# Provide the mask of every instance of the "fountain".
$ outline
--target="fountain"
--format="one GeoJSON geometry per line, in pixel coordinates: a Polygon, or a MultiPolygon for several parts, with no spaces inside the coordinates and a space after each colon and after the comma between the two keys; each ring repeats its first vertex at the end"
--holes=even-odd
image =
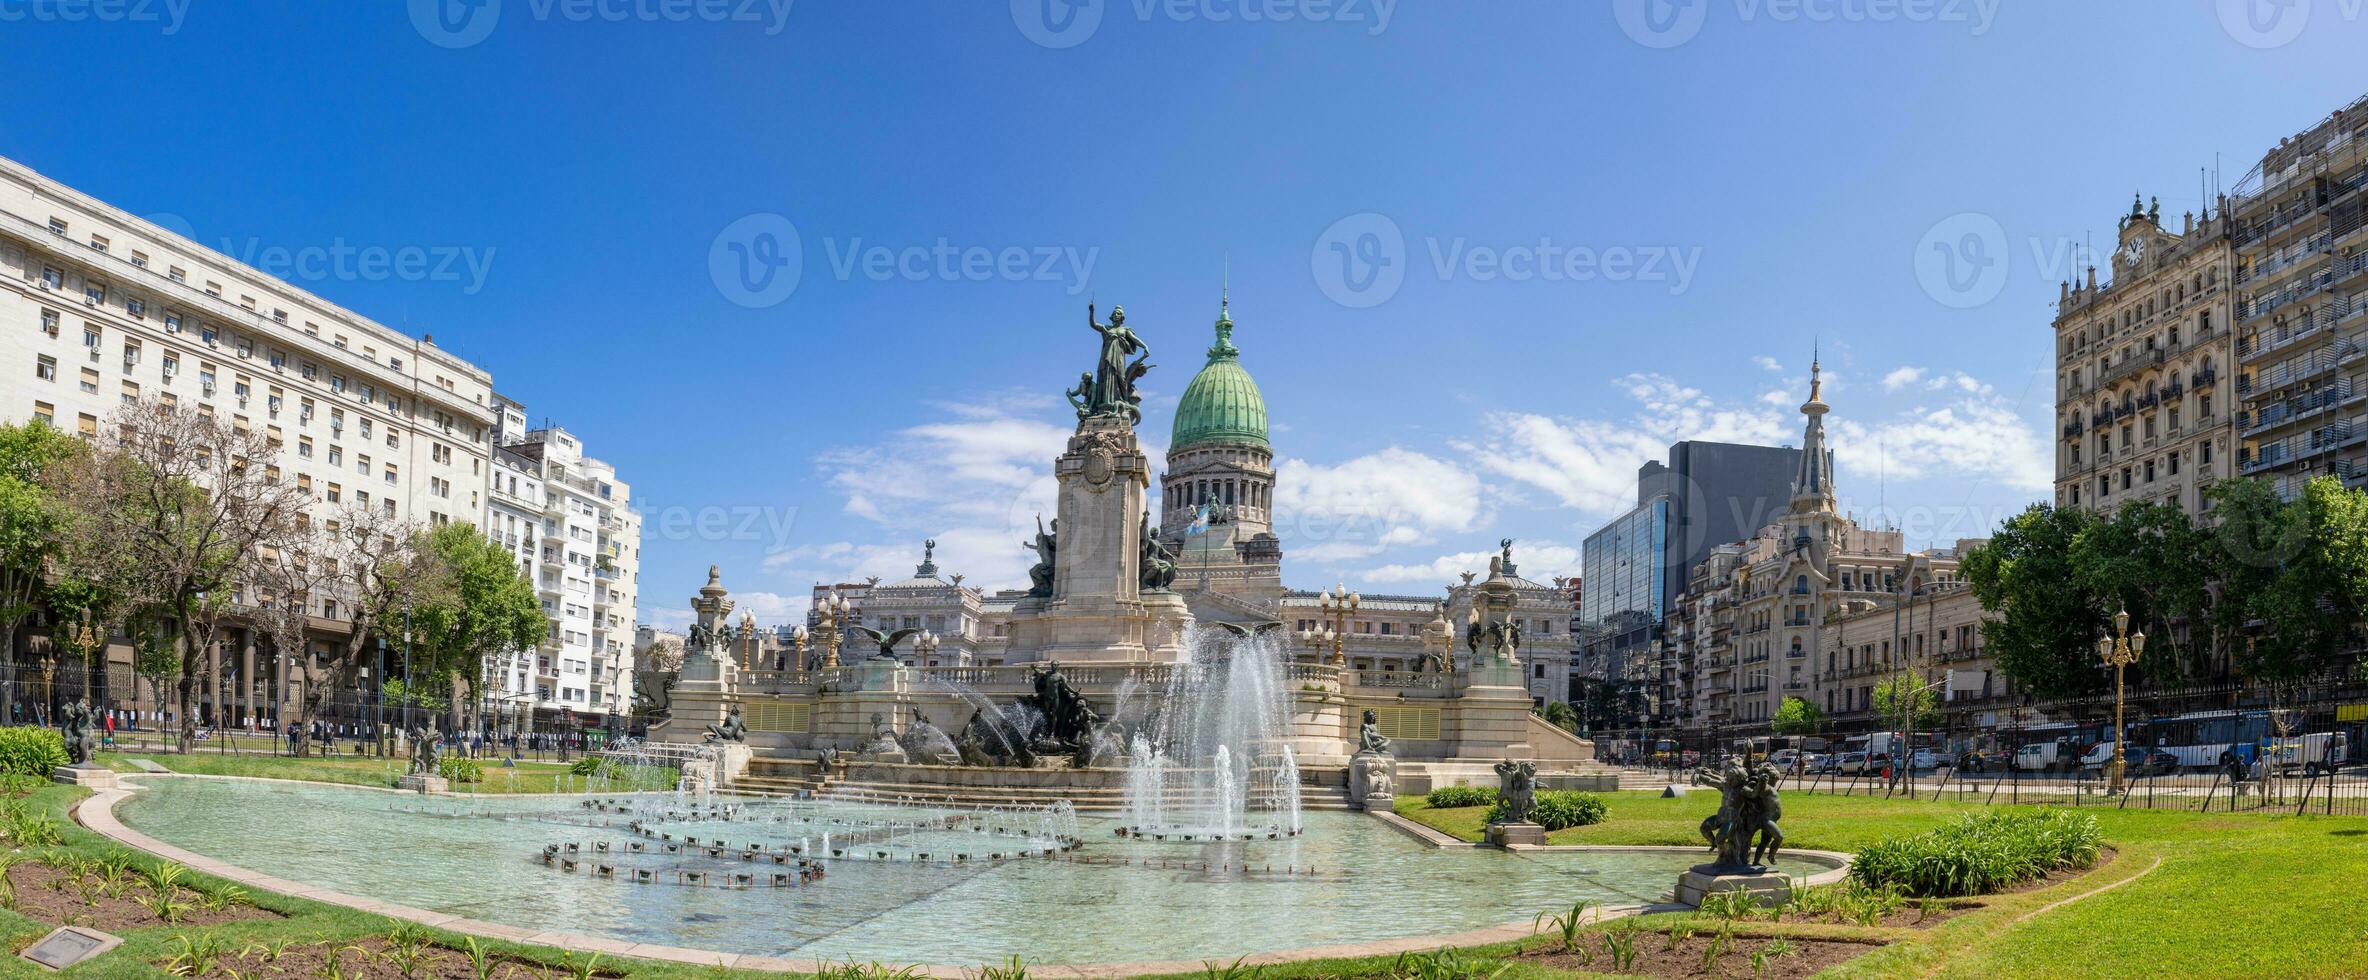
{"type": "Polygon", "coordinates": [[[1284,668],[1287,656],[1271,633],[1248,635],[1194,627],[1183,636],[1185,659],[1170,671],[1156,710],[1146,717],[1129,743],[1126,815],[1120,834],[1158,839],[1205,840],[1256,840],[1298,835],[1303,825],[1297,760],[1288,743],[1291,717],[1284,668]]]}

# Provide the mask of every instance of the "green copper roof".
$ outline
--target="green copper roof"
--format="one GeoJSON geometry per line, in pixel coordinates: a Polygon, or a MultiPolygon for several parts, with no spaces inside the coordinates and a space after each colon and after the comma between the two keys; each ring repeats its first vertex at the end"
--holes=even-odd
{"type": "Polygon", "coordinates": [[[1231,444],[1267,447],[1267,413],[1260,390],[1239,361],[1240,352],[1231,340],[1233,325],[1229,315],[1229,303],[1221,303],[1221,313],[1215,325],[1217,340],[1208,352],[1209,360],[1184,391],[1176,412],[1170,448],[1181,449],[1204,444],[1231,444]]]}

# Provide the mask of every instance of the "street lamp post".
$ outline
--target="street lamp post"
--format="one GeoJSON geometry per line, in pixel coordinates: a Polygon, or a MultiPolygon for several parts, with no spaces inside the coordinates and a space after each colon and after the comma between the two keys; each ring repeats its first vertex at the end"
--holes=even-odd
{"type": "Polygon", "coordinates": [[[2124,725],[2125,699],[2125,668],[2140,659],[2146,638],[2142,631],[2132,634],[2128,629],[2130,615],[2124,610],[2116,612],[2113,620],[2114,636],[2099,638],[2097,647],[2100,661],[2113,667],[2115,675],[2114,740],[2109,763],[2109,791],[2118,794],[2123,789],[2125,775],[2126,737],[2124,725]]]}
{"type": "Polygon", "coordinates": [[[1344,638],[1348,630],[1347,617],[1357,611],[1361,603],[1361,596],[1357,593],[1346,590],[1343,584],[1336,583],[1335,590],[1319,593],[1319,605],[1320,613],[1331,620],[1331,662],[1334,667],[1345,668],[1344,638]]]}
{"type": "Polygon", "coordinates": [[[925,630],[915,637],[915,649],[917,666],[933,666],[931,659],[938,653],[942,639],[932,631],[925,630]]]}
{"type": "Polygon", "coordinates": [[[818,617],[817,626],[823,633],[824,655],[823,668],[828,669],[838,667],[841,636],[847,605],[843,596],[834,590],[818,604],[818,617]]]}

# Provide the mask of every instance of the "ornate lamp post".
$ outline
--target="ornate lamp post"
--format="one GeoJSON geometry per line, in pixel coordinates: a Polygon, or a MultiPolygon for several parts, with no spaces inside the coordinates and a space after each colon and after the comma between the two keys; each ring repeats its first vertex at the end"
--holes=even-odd
{"type": "Polygon", "coordinates": [[[789,666],[794,675],[802,675],[807,669],[809,645],[809,630],[801,625],[794,628],[791,634],[791,639],[794,646],[794,663],[789,666]]]}
{"type": "Polygon", "coordinates": [[[816,628],[823,632],[824,655],[823,668],[829,669],[838,667],[841,636],[847,611],[847,604],[843,596],[834,590],[817,605],[818,617],[816,628]]]}
{"type": "Polygon", "coordinates": [[[1300,633],[1300,638],[1315,652],[1315,660],[1320,663],[1326,660],[1328,650],[1336,645],[1337,633],[1330,624],[1319,623],[1318,627],[1300,633]]]}
{"type": "MultiPolygon", "coordinates": [[[[80,622],[67,633],[72,645],[84,660],[86,677],[92,674],[94,651],[102,651],[105,635],[86,609],[81,612],[80,622]]],[[[43,662],[42,670],[43,684],[43,703],[45,707],[50,703],[56,658],[54,646],[43,662]]],[[[86,691],[89,686],[86,679],[86,691]]]]}
{"type": "Polygon", "coordinates": [[[930,659],[938,653],[942,639],[934,632],[925,630],[915,637],[915,649],[918,666],[930,666],[930,659]]]}
{"type": "Polygon", "coordinates": [[[1330,618],[1331,662],[1333,666],[1345,668],[1344,638],[1348,630],[1347,617],[1357,611],[1361,603],[1361,596],[1357,593],[1346,590],[1344,586],[1336,582],[1335,589],[1319,593],[1319,608],[1322,615],[1330,618]]]}
{"type": "Polygon", "coordinates": [[[2101,663],[2113,666],[2115,674],[2114,742],[2109,763],[2110,791],[2116,793],[2122,791],[2127,750],[2124,724],[2125,698],[2124,673],[2126,667],[2140,658],[2146,638],[2142,631],[2134,634],[2128,631],[2129,614],[2123,609],[2114,615],[2114,636],[2099,638],[2097,647],[2101,663]]]}

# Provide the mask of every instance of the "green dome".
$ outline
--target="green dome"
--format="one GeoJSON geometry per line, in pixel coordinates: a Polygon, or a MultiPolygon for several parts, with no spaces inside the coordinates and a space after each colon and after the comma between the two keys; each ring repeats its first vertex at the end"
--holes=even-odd
{"type": "Polygon", "coordinates": [[[1171,441],[1171,451],[1207,444],[1229,444],[1268,447],[1267,414],[1261,393],[1251,375],[1240,365],[1240,352],[1231,341],[1233,325],[1224,304],[1216,325],[1217,341],[1209,350],[1209,361],[1184,390],[1176,412],[1171,441]]]}

